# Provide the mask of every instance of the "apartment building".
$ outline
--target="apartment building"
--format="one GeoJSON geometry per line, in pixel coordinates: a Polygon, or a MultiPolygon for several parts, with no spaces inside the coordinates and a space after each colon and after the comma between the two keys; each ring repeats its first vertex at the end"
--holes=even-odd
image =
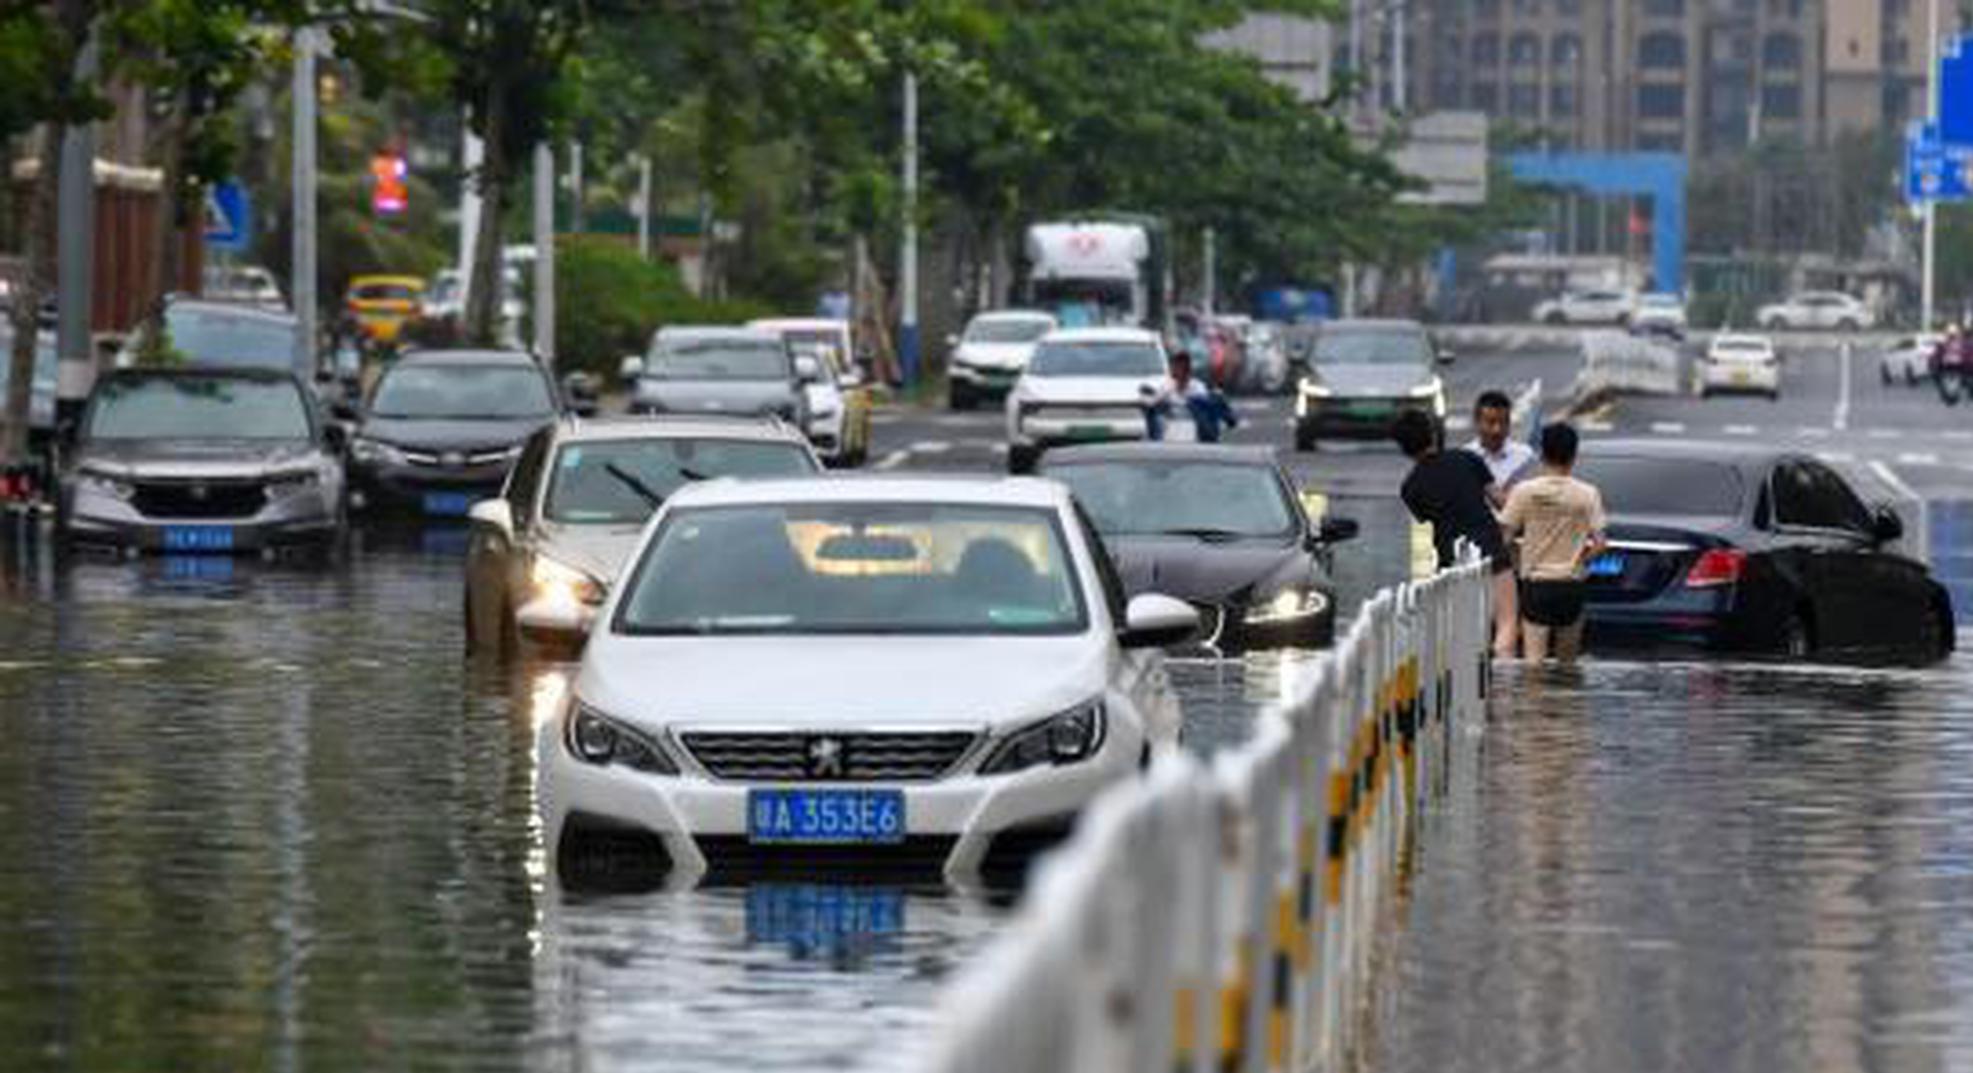
{"type": "MultiPolygon", "coordinates": [[[[1901,126],[1925,111],[1928,0],[1408,0],[1354,0],[1360,25],[1367,21],[1372,82],[1387,84],[1398,67],[1395,30],[1401,15],[1407,48],[1402,67],[1413,109],[1475,109],[1520,126],[1556,149],[1673,151],[1696,157],[1742,149],[1763,137],[1791,137],[1813,145],[1826,144],[1843,131],[1901,126]]],[[[1957,23],[1955,0],[1940,0],[1948,30],[1957,23]]]]}

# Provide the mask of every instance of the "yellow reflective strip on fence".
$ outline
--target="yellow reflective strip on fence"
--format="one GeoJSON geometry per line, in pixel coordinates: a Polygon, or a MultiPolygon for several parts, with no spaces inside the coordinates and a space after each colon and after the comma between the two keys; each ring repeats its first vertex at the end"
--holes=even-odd
{"type": "Polygon", "coordinates": [[[1174,1049],[1179,1069],[1189,1068],[1196,1046],[1195,1034],[1196,1028],[1196,994],[1192,988],[1181,985],[1176,990],[1174,997],[1174,1049]]]}
{"type": "Polygon", "coordinates": [[[1239,940],[1235,953],[1235,974],[1233,980],[1221,988],[1220,995],[1219,1051],[1223,1068],[1237,1069],[1244,1054],[1244,1036],[1247,1001],[1246,985],[1250,958],[1249,941],[1243,938],[1239,940]]]}

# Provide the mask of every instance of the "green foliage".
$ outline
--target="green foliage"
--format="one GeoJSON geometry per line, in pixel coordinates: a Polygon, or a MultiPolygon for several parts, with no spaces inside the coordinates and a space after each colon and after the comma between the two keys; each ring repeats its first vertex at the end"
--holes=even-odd
{"type": "Polygon", "coordinates": [[[556,269],[557,327],[556,351],[562,371],[582,370],[613,377],[621,356],[644,353],[654,330],[666,325],[737,323],[770,314],[770,309],[750,302],[704,302],[687,292],[675,267],[661,262],[646,262],[630,247],[615,239],[569,236],[558,241],[556,269]]]}

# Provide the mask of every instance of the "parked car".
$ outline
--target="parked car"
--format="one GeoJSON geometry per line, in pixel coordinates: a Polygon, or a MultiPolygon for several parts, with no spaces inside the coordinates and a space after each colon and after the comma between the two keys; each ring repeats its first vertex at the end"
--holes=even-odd
{"type": "Polygon", "coordinates": [[[781,336],[773,332],[742,328],[702,327],[666,327],[655,333],[647,358],[627,358],[621,369],[633,385],[629,407],[638,414],[677,413],[776,417],[799,429],[808,427],[807,383],[818,375],[814,357],[795,355],[781,336]]]}
{"type": "Polygon", "coordinates": [[[1039,340],[1057,328],[1056,317],[1045,312],[1018,310],[997,310],[976,314],[961,335],[946,340],[952,349],[948,367],[948,404],[952,410],[968,410],[982,402],[1003,399],[1024,371],[1039,340]]]}
{"type": "Polygon", "coordinates": [[[1200,642],[1218,654],[1235,655],[1251,649],[1325,646],[1333,641],[1336,619],[1335,593],[1331,577],[1333,544],[1356,536],[1356,522],[1346,519],[1310,519],[1272,448],[1139,443],[1067,448],[1047,455],[1039,472],[1068,486],[1095,525],[1114,560],[1127,593],[1159,591],[1191,603],[1201,616],[1200,642]]]}
{"type": "Polygon", "coordinates": [[[1794,295],[1781,302],[1760,307],[1756,314],[1755,322],[1768,331],[1830,329],[1853,331],[1875,328],[1877,321],[1875,314],[1859,299],[1839,292],[1817,291],[1794,295]]]}
{"type": "MultiPolygon", "coordinates": [[[[55,333],[43,330],[37,333],[35,356],[30,380],[29,423],[30,437],[38,441],[52,437],[56,429],[59,368],[55,333]]],[[[10,317],[0,316],[0,404],[3,404],[10,386],[14,331],[10,317]]]]}
{"type": "Polygon", "coordinates": [[[1880,377],[1885,386],[1900,381],[1909,386],[1932,377],[1931,359],[1934,352],[1944,340],[1945,336],[1936,332],[1898,337],[1880,356],[1880,377]]]}
{"type": "Polygon", "coordinates": [[[346,311],[371,343],[390,344],[397,342],[404,324],[420,315],[425,283],[420,277],[397,275],[361,275],[350,279],[345,305],[346,311]]]}
{"type": "Polygon", "coordinates": [[[252,265],[208,264],[203,271],[202,297],[210,301],[249,305],[281,312],[288,312],[288,304],[272,273],[264,267],[252,265]]]}
{"type": "Polygon", "coordinates": [[[132,368],[144,362],[153,352],[163,355],[164,363],[228,369],[255,369],[276,372],[293,372],[296,320],[290,313],[244,305],[174,297],[167,302],[162,318],[163,339],[154,338],[156,321],[146,321],[126,338],[114,362],[118,368],[132,368]]]}
{"type": "Polygon", "coordinates": [[[1010,469],[1017,473],[1030,471],[1045,449],[1062,444],[1144,439],[1149,435],[1144,400],[1160,390],[1170,375],[1165,351],[1157,333],[1135,328],[1082,328],[1057,330],[1041,339],[1027,368],[1009,394],[1006,409],[1010,469]]]}
{"type": "Polygon", "coordinates": [[[408,511],[430,517],[464,518],[473,503],[497,492],[527,439],[557,418],[562,407],[552,380],[530,355],[511,351],[437,350],[407,353],[385,369],[362,409],[343,413],[356,424],[350,440],[350,472],[353,506],[368,511],[408,511]]]}
{"type": "MultiPolygon", "coordinates": [[[[420,319],[437,321],[457,321],[464,317],[464,300],[466,296],[461,275],[456,269],[445,269],[435,274],[429,282],[420,300],[420,319]]],[[[502,267],[503,286],[499,317],[502,332],[517,338],[525,310],[520,297],[523,287],[520,268],[511,264],[502,267]]]]}
{"type": "Polygon", "coordinates": [[[539,795],[544,837],[566,882],[596,853],[632,858],[687,881],[729,862],[777,865],[833,852],[892,866],[918,862],[961,880],[997,870],[1000,861],[1062,836],[1085,804],[1176,745],[1181,715],[1159,649],[1197,631],[1197,614],[1181,601],[1149,594],[1128,599],[1065,488],[1051,481],[919,479],[710,482],[683,487],[657,511],[624,575],[599,612],[564,710],[541,730],[539,795]]]}
{"type": "Polygon", "coordinates": [[[855,360],[850,325],[846,320],[818,318],[784,318],[752,321],[747,327],[779,334],[798,359],[805,354],[814,360],[815,373],[804,380],[808,418],[807,434],[819,454],[832,466],[853,467],[862,465],[869,456],[874,402],[869,384],[855,360]]]}
{"type": "Polygon", "coordinates": [[[1320,437],[1338,434],[1385,437],[1396,417],[1406,410],[1421,410],[1433,417],[1441,441],[1447,408],[1446,388],[1435,367],[1446,359],[1420,323],[1396,320],[1347,320],[1325,323],[1315,337],[1310,368],[1299,384],[1294,432],[1296,450],[1315,451],[1320,437]]]}
{"type": "Polygon", "coordinates": [[[1955,628],[1950,596],[1921,563],[1898,550],[1903,523],[1889,507],[1869,508],[1839,473],[1813,457],[1757,445],[1609,441],[1582,455],[1577,474],[1600,489],[1609,513],[1610,550],[1588,566],[1588,637],[1591,647],[1692,647],[1803,658],[1935,662],[1954,650],[1955,628]]]}
{"type": "Polygon", "coordinates": [[[1615,289],[1595,289],[1567,292],[1555,298],[1543,301],[1534,307],[1531,318],[1540,323],[1555,325],[1627,325],[1637,309],[1637,298],[1632,292],[1615,289]]]}
{"type": "Polygon", "coordinates": [[[1774,401],[1779,398],[1781,381],[1781,362],[1773,341],[1765,336],[1742,334],[1721,334],[1714,337],[1696,364],[1700,395],[1704,397],[1721,392],[1762,393],[1774,401]]]}
{"type": "Polygon", "coordinates": [[[1293,380],[1291,362],[1280,326],[1265,322],[1250,322],[1245,331],[1245,379],[1242,389],[1266,395],[1278,395],[1284,393],[1293,380]]]}
{"type": "Polygon", "coordinates": [[[822,464],[801,434],[785,425],[753,419],[663,418],[588,421],[565,419],[533,434],[510,472],[501,495],[474,504],[466,567],[465,632],[468,651],[493,651],[508,658],[518,654],[525,640],[559,653],[576,650],[653,510],[687,483],[724,477],[784,477],[820,473],[822,464]]]}
{"type": "Polygon", "coordinates": [[[1639,297],[1629,320],[1630,331],[1642,335],[1658,335],[1682,341],[1688,330],[1688,316],[1685,301],[1680,295],[1672,293],[1647,293],[1639,297]]]}
{"type": "Polygon", "coordinates": [[[66,543],[122,546],[169,553],[229,553],[295,545],[330,546],[344,529],[344,477],[338,432],[321,422],[312,395],[292,374],[283,372],[186,368],[112,371],[100,378],[87,404],[58,486],[58,528],[66,543]]]}

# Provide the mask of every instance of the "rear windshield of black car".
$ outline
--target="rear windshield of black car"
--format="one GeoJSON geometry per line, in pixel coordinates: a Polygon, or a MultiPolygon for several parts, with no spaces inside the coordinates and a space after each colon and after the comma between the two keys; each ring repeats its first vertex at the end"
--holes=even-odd
{"type": "Polygon", "coordinates": [[[1598,487],[1607,511],[1614,515],[1664,515],[1706,517],[1735,517],[1741,513],[1744,491],[1740,474],[1734,467],[1703,460],[1652,458],[1629,456],[1596,456],[1587,448],[1578,463],[1576,476],[1598,487]]]}

